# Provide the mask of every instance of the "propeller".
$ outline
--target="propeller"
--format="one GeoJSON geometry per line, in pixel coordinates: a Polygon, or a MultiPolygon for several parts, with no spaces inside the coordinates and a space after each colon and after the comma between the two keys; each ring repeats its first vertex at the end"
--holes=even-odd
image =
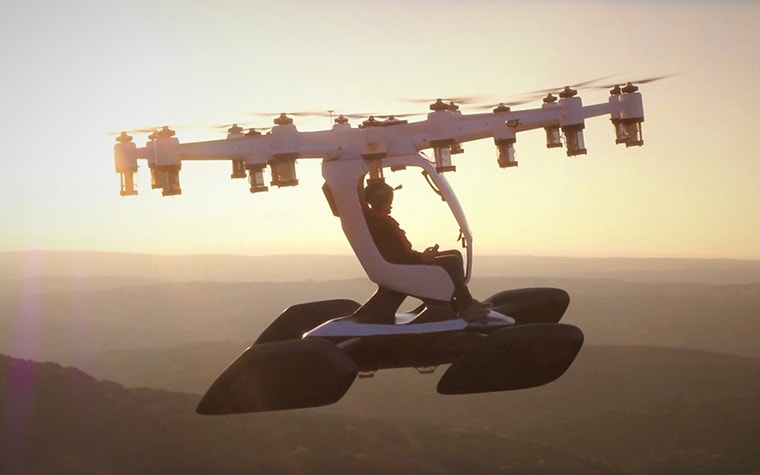
{"type": "Polygon", "coordinates": [[[298,111],[274,113],[268,112],[248,112],[249,115],[261,117],[275,117],[273,121],[276,125],[285,125],[294,123],[291,117],[324,117],[329,118],[338,124],[348,123],[348,119],[365,119],[369,117],[383,117],[374,113],[338,113],[334,110],[325,110],[321,111],[298,111]]]}
{"type": "Polygon", "coordinates": [[[142,134],[140,135],[148,134],[151,136],[162,131],[172,132],[178,129],[190,129],[200,127],[197,125],[180,125],[174,126],[162,125],[164,126],[147,127],[124,130],[103,132],[103,135],[108,136],[125,136],[133,134],[142,134]]]}
{"type": "Polygon", "coordinates": [[[284,115],[289,116],[299,117],[314,116],[318,116],[329,117],[331,111],[288,111],[284,112],[247,112],[247,114],[259,117],[267,117],[284,115]]]}
{"type": "Polygon", "coordinates": [[[116,136],[116,141],[132,141],[132,134],[139,134],[143,135],[147,134],[149,139],[152,140],[163,134],[168,137],[173,136],[176,130],[189,129],[200,129],[223,130],[229,133],[243,133],[247,136],[252,136],[261,135],[262,132],[269,131],[273,127],[256,127],[250,126],[240,123],[231,123],[227,124],[196,124],[190,125],[168,126],[146,127],[126,130],[105,132],[103,135],[108,136],[116,136]]]}
{"type": "Polygon", "coordinates": [[[108,136],[117,136],[116,139],[119,143],[124,141],[131,142],[132,140],[132,134],[142,134],[140,135],[148,134],[148,138],[151,140],[161,137],[173,137],[175,133],[175,129],[182,129],[191,128],[191,126],[172,126],[165,125],[158,127],[145,127],[137,129],[123,130],[116,132],[104,132],[103,135],[108,136]]]}
{"type": "Polygon", "coordinates": [[[440,97],[432,98],[405,98],[400,100],[405,102],[418,103],[432,103],[439,102],[459,104],[471,104],[479,102],[485,99],[485,96],[481,95],[473,95],[471,96],[440,97]]]}
{"type": "Polygon", "coordinates": [[[337,114],[333,111],[328,111],[333,113],[329,117],[333,118],[335,123],[340,124],[348,122],[348,119],[361,119],[373,121],[377,119],[383,119],[393,121],[405,117],[410,117],[424,114],[419,113],[384,114],[370,113],[355,113],[337,114]]]}
{"type": "Polygon", "coordinates": [[[370,117],[379,118],[389,120],[396,119],[406,117],[411,117],[415,116],[424,115],[424,113],[404,113],[400,114],[376,114],[370,115],[370,117]]]}
{"type": "Polygon", "coordinates": [[[334,122],[339,124],[348,122],[348,119],[372,119],[373,121],[377,119],[394,120],[402,118],[423,115],[423,113],[380,114],[372,112],[350,113],[339,113],[334,110],[328,110],[324,111],[302,111],[274,113],[268,112],[248,112],[249,115],[264,117],[276,116],[274,120],[275,124],[280,125],[292,123],[290,116],[297,117],[326,117],[334,120],[334,122]]]}
{"type": "Polygon", "coordinates": [[[112,131],[104,132],[103,135],[108,136],[117,136],[125,134],[151,134],[158,131],[167,126],[158,126],[156,127],[149,127],[130,129],[126,130],[112,131]]]}
{"type": "Polygon", "coordinates": [[[512,100],[489,104],[478,105],[475,109],[498,109],[497,112],[506,112],[512,107],[517,106],[536,101],[542,97],[544,93],[533,93],[524,97],[512,100]]]}
{"type": "Polygon", "coordinates": [[[628,81],[601,85],[591,86],[595,89],[608,89],[612,88],[612,93],[619,94],[621,91],[626,92],[634,92],[639,89],[635,85],[641,84],[645,84],[657,81],[675,76],[675,74],[669,74],[667,75],[663,75],[647,78],[632,81],[628,81]]]}
{"type": "Polygon", "coordinates": [[[416,103],[429,103],[429,109],[435,112],[438,111],[450,111],[454,112],[459,110],[459,104],[472,104],[484,100],[484,96],[480,95],[478,96],[439,97],[434,99],[430,98],[421,98],[401,99],[402,101],[416,103]]]}
{"type": "Polygon", "coordinates": [[[259,117],[275,117],[285,115],[285,116],[302,117],[326,117],[330,118],[342,115],[343,117],[356,119],[365,118],[372,115],[377,115],[374,113],[369,112],[357,113],[339,113],[334,110],[323,110],[321,111],[307,111],[275,112],[248,112],[247,114],[259,117]]]}
{"type": "Polygon", "coordinates": [[[243,123],[230,123],[228,124],[223,124],[207,126],[206,127],[211,129],[222,130],[226,131],[231,134],[238,133],[242,133],[245,131],[247,131],[246,135],[260,135],[260,131],[266,131],[271,130],[271,127],[257,127],[246,125],[243,123]]]}
{"type": "Polygon", "coordinates": [[[562,91],[563,89],[572,88],[579,88],[594,87],[593,84],[603,80],[608,79],[616,75],[608,75],[597,78],[573,84],[560,86],[537,90],[527,92],[521,95],[527,95],[531,96],[536,95],[541,96],[545,94],[562,91]]]}
{"type": "Polygon", "coordinates": [[[342,117],[349,119],[362,119],[370,116],[377,115],[374,113],[336,113],[336,111],[331,110],[324,113],[317,114],[318,116],[323,117],[335,118],[342,117]]]}
{"type": "Polygon", "coordinates": [[[600,85],[592,86],[592,88],[597,89],[604,89],[611,88],[617,86],[624,86],[627,84],[644,84],[657,81],[671,77],[675,76],[675,74],[670,74],[668,75],[663,75],[647,78],[631,81],[625,81],[600,85]]]}
{"type": "MultiPolygon", "coordinates": [[[[606,88],[615,86],[599,86],[594,84],[614,76],[615,75],[608,75],[568,85],[548,88],[531,91],[518,95],[516,99],[497,103],[480,105],[478,109],[494,109],[494,112],[508,112],[510,107],[521,105],[535,101],[543,97],[545,102],[553,102],[558,99],[551,93],[558,93],[560,97],[569,97],[575,95],[577,92],[575,88],[606,88]]],[[[655,80],[660,78],[652,78],[649,80],[655,80]]]]}
{"type": "MultiPolygon", "coordinates": [[[[376,126],[393,125],[399,124],[408,122],[400,118],[424,115],[420,113],[403,113],[401,114],[383,114],[371,115],[361,123],[360,128],[376,126]]],[[[335,123],[339,123],[337,118],[335,123]]]]}
{"type": "Polygon", "coordinates": [[[563,91],[567,93],[573,88],[588,87],[593,84],[613,76],[609,75],[565,86],[554,87],[531,91],[517,95],[515,99],[493,103],[483,104],[486,99],[483,95],[464,96],[440,98],[402,99],[407,102],[420,103],[434,102],[430,106],[432,110],[458,110],[457,104],[461,104],[465,105],[470,104],[476,105],[476,109],[497,109],[497,112],[505,112],[509,110],[508,108],[532,102],[537,100],[549,93],[563,91]]]}

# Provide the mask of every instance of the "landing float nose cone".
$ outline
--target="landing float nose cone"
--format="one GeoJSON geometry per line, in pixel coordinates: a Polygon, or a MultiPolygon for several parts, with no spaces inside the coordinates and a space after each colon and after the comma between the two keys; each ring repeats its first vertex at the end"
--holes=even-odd
{"type": "Polygon", "coordinates": [[[291,340],[254,345],[250,347],[227,368],[212,385],[197,406],[196,413],[206,415],[219,415],[313,407],[331,404],[338,401],[351,386],[358,373],[357,367],[351,358],[333,344],[324,340],[314,339],[310,340],[291,340]]]}

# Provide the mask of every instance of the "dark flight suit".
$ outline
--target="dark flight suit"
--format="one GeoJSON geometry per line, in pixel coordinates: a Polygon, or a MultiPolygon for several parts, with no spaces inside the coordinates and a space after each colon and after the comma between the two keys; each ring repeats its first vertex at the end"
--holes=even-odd
{"type": "Polygon", "coordinates": [[[370,233],[382,257],[388,262],[398,264],[427,265],[436,265],[443,268],[450,276],[455,288],[454,296],[456,303],[455,308],[462,308],[472,303],[472,297],[465,283],[464,265],[461,253],[455,250],[444,251],[437,254],[432,262],[423,261],[423,253],[414,250],[405,233],[400,227],[399,223],[388,214],[375,211],[371,209],[366,209],[365,216],[370,233]]]}

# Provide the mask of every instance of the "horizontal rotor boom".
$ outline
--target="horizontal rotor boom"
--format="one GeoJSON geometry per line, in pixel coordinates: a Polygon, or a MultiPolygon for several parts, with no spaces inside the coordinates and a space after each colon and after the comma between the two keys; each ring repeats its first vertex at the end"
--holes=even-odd
{"type": "MultiPolygon", "coordinates": [[[[115,147],[116,170],[122,177],[122,195],[135,195],[134,180],[138,160],[146,160],[152,172],[154,188],[163,188],[165,195],[181,194],[178,173],[183,161],[208,160],[232,160],[234,169],[233,178],[243,178],[247,169],[261,183],[264,168],[272,167],[272,176],[283,173],[294,176],[281,180],[275,177],[272,184],[279,186],[289,186],[296,183],[294,164],[296,159],[320,159],[327,160],[364,159],[371,160],[416,153],[432,147],[438,171],[454,171],[451,156],[462,152],[462,143],[491,138],[498,148],[498,164],[503,168],[515,166],[514,147],[517,132],[545,128],[548,148],[565,146],[568,157],[586,153],[583,132],[586,119],[608,114],[615,128],[616,142],[632,146],[643,145],[640,126],[644,119],[641,95],[636,88],[613,90],[607,102],[585,106],[577,92],[568,87],[556,98],[550,94],[540,107],[513,111],[506,105],[499,105],[493,112],[465,114],[456,107],[434,108],[424,120],[413,122],[399,119],[413,114],[371,117],[357,127],[352,127],[342,114],[330,130],[300,132],[286,114],[281,114],[266,134],[255,133],[233,124],[226,139],[181,144],[169,127],[153,130],[145,147],[137,147],[128,134],[119,135],[115,147]]],[[[263,191],[267,188],[260,184],[256,191],[263,191]]]]}

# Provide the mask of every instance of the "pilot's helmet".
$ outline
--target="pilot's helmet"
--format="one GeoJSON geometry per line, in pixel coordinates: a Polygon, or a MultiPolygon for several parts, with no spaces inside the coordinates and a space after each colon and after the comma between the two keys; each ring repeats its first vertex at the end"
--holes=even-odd
{"type": "Polygon", "coordinates": [[[375,181],[370,181],[370,182],[365,189],[365,200],[374,207],[378,204],[392,202],[394,193],[393,188],[380,180],[375,181]]]}

